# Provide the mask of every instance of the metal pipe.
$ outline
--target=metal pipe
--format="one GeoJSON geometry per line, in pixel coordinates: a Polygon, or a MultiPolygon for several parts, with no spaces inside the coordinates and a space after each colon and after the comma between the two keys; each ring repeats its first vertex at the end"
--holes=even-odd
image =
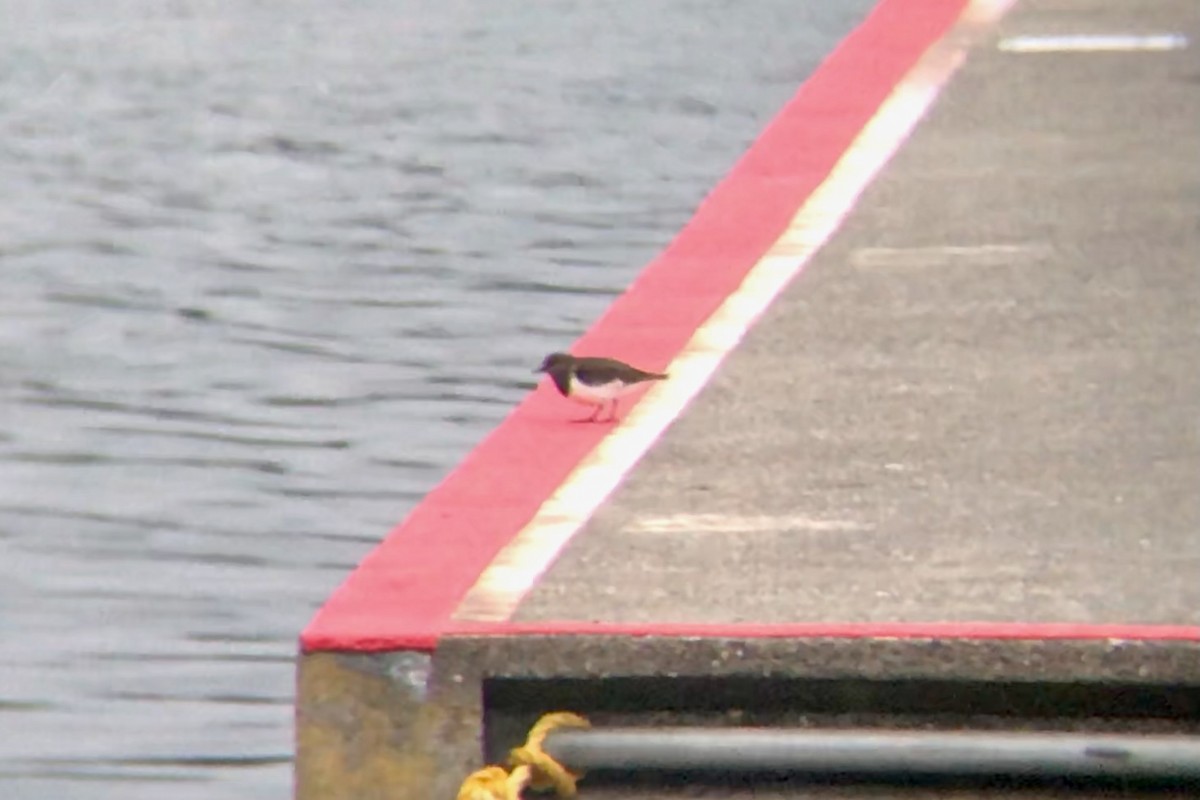
{"type": "Polygon", "coordinates": [[[675,728],[653,729],[619,729],[557,730],[549,734],[544,745],[547,753],[569,768],[585,770],[777,772],[834,775],[920,775],[930,777],[970,777],[1005,776],[1017,778],[1131,779],[1189,783],[1200,779],[1200,737],[1054,733],[1027,733],[810,730],[750,728],[675,728]]]}

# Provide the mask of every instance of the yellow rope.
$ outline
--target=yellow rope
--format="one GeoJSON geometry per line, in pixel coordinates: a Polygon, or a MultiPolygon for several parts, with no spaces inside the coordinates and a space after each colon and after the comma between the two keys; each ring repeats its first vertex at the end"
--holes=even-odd
{"type": "MultiPolygon", "coordinates": [[[[465,779],[461,786],[457,795],[457,800],[519,800],[522,786],[510,785],[508,780],[511,776],[503,767],[495,766],[489,766],[474,772],[465,779]]],[[[524,777],[528,778],[528,772],[524,777]]]]}
{"type": "Polygon", "coordinates": [[[590,727],[588,721],[579,715],[568,712],[558,712],[545,715],[533,726],[524,745],[510,751],[509,763],[514,766],[526,765],[532,768],[531,786],[536,789],[554,789],[559,798],[573,798],[576,794],[576,783],[583,773],[572,773],[544,752],[543,743],[547,735],[553,730],[564,727],[585,728],[590,727]]]}
{"type": "Polygon", "coordinates": [[[568,712],[558,712],[545,715],[530,730],[525,744],[511,751],[509,757],[511,772],[500,766],[489,766],[476,771],[466,778],[459,789],[457,800],[522,800],[521,793],[527,785],[537,790],[554,789],[559,798],[573,798],[576,794],[576,783],[583,773],[572,773],[548,755],[543,748],[544,739],[552,730],[565,727],[586,728],[591,726],[587,720],[576,714],[568,712]]]}

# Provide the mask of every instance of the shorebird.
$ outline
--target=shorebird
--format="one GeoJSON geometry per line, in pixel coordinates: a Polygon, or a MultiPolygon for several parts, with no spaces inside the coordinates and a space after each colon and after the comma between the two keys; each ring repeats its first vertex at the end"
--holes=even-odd
{"type": "Polygon", "coordinates": [[[645,371],[615,359],[602,357],[577,357],[567,353],[558,352],[547,355],[540,366],[534,372],[549,374],[558,390],[563,396],[576,402],[596,407],[592,415],[586,421],[596,421],[604,406],[609,405],[609,420],[615,420],[617,399],[643,382],[667,379],[667,374],[645,371]]]}

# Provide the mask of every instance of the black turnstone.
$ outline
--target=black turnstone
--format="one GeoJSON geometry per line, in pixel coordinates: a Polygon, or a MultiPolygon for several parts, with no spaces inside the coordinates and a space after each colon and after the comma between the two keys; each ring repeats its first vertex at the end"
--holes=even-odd
{"type": "Polygon", "coordinates": [[[560,352],[547,355],[540,366],[534,371],[548,373],[561,394],[571,400],[596,407],[593,413],[586,421],[596,421],[605,404],[610,406],[609,420],[615,420],[617,399],[640,383],[668,378],[666,374],[645,371],[614,359],[602,357],[579,357],[560,352]]]}

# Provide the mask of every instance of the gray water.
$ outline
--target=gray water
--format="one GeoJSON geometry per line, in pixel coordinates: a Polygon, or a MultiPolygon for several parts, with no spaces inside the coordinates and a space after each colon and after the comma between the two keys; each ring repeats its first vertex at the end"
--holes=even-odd
{"type": "Polygon", "coordinates": [[[236,2],[232,0],[0,0],[0,660],[0,795],[7,799],[284,798],[290,791],[293,664],[297,635],[321,601],[355,564],[532,386],[530,371],[544,352],[568,345],[678,230],[704,195],[831,47],[861,19],[871,0],[668,0],[650,3],[451,0],[236,2]]]}

